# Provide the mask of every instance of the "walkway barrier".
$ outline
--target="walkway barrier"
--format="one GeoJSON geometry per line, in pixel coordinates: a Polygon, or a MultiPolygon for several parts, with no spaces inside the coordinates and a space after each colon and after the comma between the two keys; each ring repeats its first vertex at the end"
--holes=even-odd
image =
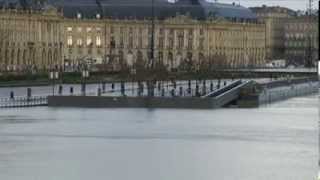
{"type": "Polygon", "coordinates": [[[215,90],[201,97],[204,97],[202,98],[211,97],[216,97],[236,87],[240,85],[241,83],[242,85],[242,81],[240,80],[236,80],[238,81],[233,82],[230,84],[222,88],[218,89],[215,90]]]}
{"type": "Polygon", "coordinates": [[[6,98],[0,98],[0,108],[13,108],[28,107],[43,106],[47,106],[48,104],[48,100],[47,96],[34,96],[30,97],[24,97],[6,98]]]}

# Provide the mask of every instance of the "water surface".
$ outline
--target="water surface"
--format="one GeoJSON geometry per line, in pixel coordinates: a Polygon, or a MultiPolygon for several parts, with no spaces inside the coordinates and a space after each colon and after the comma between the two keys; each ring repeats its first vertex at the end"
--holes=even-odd
{"type": "Polygon", "coordinates": [[[128,180],[241,180],[307,180],[315,179],[317,172],[318,144],[318,103],[317,96],[310,96],[296,98],[255,109],[184,110],[164,109],[98,109],[54,108],[43,107],[19,109],[0,109],[0,180],[82,180],[95,179],[128,180]]]}

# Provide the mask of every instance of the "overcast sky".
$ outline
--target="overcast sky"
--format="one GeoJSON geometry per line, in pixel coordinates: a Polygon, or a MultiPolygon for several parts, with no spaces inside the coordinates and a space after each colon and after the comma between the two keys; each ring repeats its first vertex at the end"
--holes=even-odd
{"type": "MultiPolygon", "coordinates": [[[[310,0],[218,0],[218,2],[225,3],[230,3],[234,2],[239,3],[240,1],[240,4],[246,7],[259,6],[260,6],[263,4],[265,4],[269,6],[275,6],[277,5],[287,7],[296,10],[306,10],[307,5],[309,1],[310,0]]],[[[313,7],[318,9],[318,0],[314,0],[313,7]]],[[[211,0],[209,1],[213,1],[215,0],[211,0]]]]}

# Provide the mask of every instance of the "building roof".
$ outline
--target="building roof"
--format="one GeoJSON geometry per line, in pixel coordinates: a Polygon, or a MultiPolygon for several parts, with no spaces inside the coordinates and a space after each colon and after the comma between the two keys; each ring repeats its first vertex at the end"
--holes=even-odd
{"type": "MultiPolygon", "coordinates": [[[[141,19],[148,19],[152,17],[152,0],[63,0],[46,0],[47,2],[41,4],[43,5],[50,4],[63,9],[64,16],[68,18],[76,18],[79,12],[83,18],[95,18],[98,13],[103,17],[109,18],[124,19],[132,18],[141,19]]],[[[163,0],[154,0],[154,13],[157,19],[163,19],[176,16],[178,14],[183,15],[187,15],[195,19],[203,20],[212,17],[221,17],[233,19],[252,20],[256,19],[255,14],[250,9],[234,4],[226,4],[214,2],[209,2],[205,0],[178,0],[174,3],[163,0]]],[[[34,4],[34,0],[0,0],[1,5],[1,1],[6,3],[10,2],[14,2],[24,7],[32,7],[40,5],[38,4],[34,4]]]]}
{"type": "Polygon", "coordinates": [[[295,16],[296,15],[296,11],[293,10],[285,7],[275,6],[270,6],[262,5],[264,6],[256,7],[251,7],[252,12],[257,13],[283,13],[287,14],[291,16],[295,16]]]}

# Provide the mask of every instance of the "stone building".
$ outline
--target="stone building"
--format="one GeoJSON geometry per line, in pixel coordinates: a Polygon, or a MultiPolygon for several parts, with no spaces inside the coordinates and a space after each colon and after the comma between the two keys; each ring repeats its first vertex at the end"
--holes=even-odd
{"type": "Polygon", "coordinates": [[[318,17],[314,16],[313,17],[307,16],[301,16],[295,18],[289,19],[285,24],[285,57],[290,63],[298,65],[304,65],[309,66],[313,64],[318,60],[319,56],[319,38],[318,31],[319,33],[318,24],[318,17]]]}
{"type": "MultiPolygon", "coordinates": [[[[154,11],[155,15],[155,32],[154,53],[155,61],[164,65],[169,69],[176,68],[185,64],[192,64],[195,68],[199,68],[201,64],[218,63],[217,61],[232,66],[247,65],[251,63],[262,64],[265,58],[265,33],[263,24],[258,24],[254,15],[249,9],[233,4],[228,4],[210,3],[203,0],[181,0],[173,3],[163,0],[155,1],[154,11]]],[[[134,5],[129,1],[102,1],[96,5],[89,1],[83,2],[81,5],[70,2],[64,5],[64,12],[65,18],[64,22],[65,38],[68,46],[65,50],[66,59],[72,63],[79,63],[80,60],[86,57],[90,57],[98,62],[110,63],[110,61],[117,64],[131,66],[135,64],[140,64],[147,65],[150,58],[150,41],[152,32],[151,25],[152,12],[151,1],[135,0],[134,5]]]]}
{"type": "Polygon", "coordinates": [[[24,10],[12,8],[8,9],[2,8],[0,10],[0,71],[21,71],[28,70],[47,69],[55,65],[58,65],[63,63],[62,55],[63,39],[61,28],[62,22],[62,16],[56,10],[56,8],[51,7],[47,7],[47,9],[39,11],[40,10],[24,10]]]}
{"type": "Polygon", "coordinates": [[[268,60],[279,59],[281,59],[285,57],[285,40],[284,36],[285,32],[285,27],[284,25],[287,20],[296,16],[296,12],[290,9],[282,7],[276,6],[270,6],[262,5],[264,6],[250,8],[256,15],[260,22],[262,22],[265,24],[266,32],[266,47],[267,49],[266,56],[268,60]]]}
{"type": "MultiPolygon", "coordinates": [[[[177,69],[190,65],[195,69],[211,64],[215,65],[236,66],[260,65],[265,63],[266,42],[265,24],[257,22],[256,16],[248,9],[235,4],[210,3],[204,0],[179,0],[174,3],[164,0],[155,0],[154,9],[152,14],[152,7],[151,0],[107,0],[94,1],[86,0],[70,0],[63,3],[56,3],[55,8],[62,9],[61,13],[50,8],[42,9],[36,12],[23,10],[8,10],[8,8],[2,8],[0,19],[2,23],[14,23],[10,29],[14,33],[12,37],[20,37],[25,44],[33,43],[31,52],[27,45],[24,49],[34,55],[18,62],[22,64],[32,64],[38,68],[45,69],[53,65],[68,66],[76,66],[83,63],[105,64],[114,69],[119,69],[123,67],[146,66],[150,63],[150,52],[152,32],[152,16],[153,12],[155,19],[154,38],[154,62],[165,66],[168,70],[177,69]],[[30,27],[34,36],[30,37],[26,31],[22,38],[18,26],[18,21],[24,21],[23,31],[30,27]],[[31,25],[27,23],[31,15],[35,25],[31,25]],[[9,18],[14,11],[17,18],[9,18]],[[23,15],[18,19],[18,14],[29,14],[23,15]]],[[[0,59],[1,63],[9,66],[18,64],[15,60],[17,48],[13,40],[5,39],[2,48],[7,50],[13,57],[0,59]],[[5,43],[9,42],[10,46],[5,43]]]]}

